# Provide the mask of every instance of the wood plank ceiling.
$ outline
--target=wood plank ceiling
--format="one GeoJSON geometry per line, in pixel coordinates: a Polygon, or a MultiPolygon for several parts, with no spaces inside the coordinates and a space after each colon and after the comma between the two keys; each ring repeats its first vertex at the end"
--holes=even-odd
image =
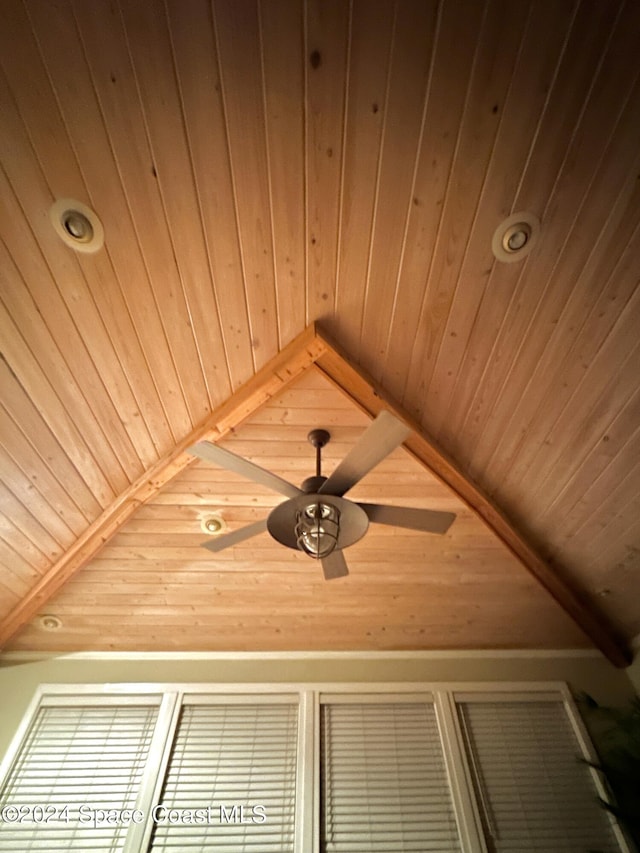
{"type": "Polygon", "coordinates": [[[640,290],[638,286],[640,205],[640,4],[633,2],[426,0],[94,0],[5,0],[0,6],[0,321],[2,389],[0,412],[0,638],[8,650],[562,647],[597,644],[619,664],[640,625],[640,290]],[[326,425],[334,434],[326,464],[335,465],[365,426],[374,404],[346,398],[313,355],[289,376],[278,374],[277,354],[317,320],[372,387],[413,422],[415,441],[434,449],[425,463],[455,472],[439,483],[408,442],[365,480],[353,495],[457,511],[458,519],[444,539],[375,528],[348,553],[351,576],[327,585],[304,555],[282,551],[265,536],[214,558],[199,548],[198,513],[220,505],[231,529],[277,501],[277,497],[201,462],[185,470],[183,449],[196,434],[227,435],[228,446],[298,483],[309,472],[308,428],[326,425]],[[48,210],[58,198],[74,198],[95,210],[104,226],[104,247],[93,254],[72,251],[54,232],[48,210]],[[523,210],[542,222],[530,254],[514,263],[497,262],[490,245],[499,222],[523,210]],[[485,514],[495,511],[533,557],[518,560],[466,504],[485,514]],[[521,563],[577,600],[578,627],[521,563]],[[46,633],[37,618],[46,612],[60,616],[64,628],[46,633]]]}

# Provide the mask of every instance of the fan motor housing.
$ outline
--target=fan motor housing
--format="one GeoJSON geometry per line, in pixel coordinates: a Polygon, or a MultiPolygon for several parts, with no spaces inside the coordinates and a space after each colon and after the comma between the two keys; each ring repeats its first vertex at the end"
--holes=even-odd
{"type": "Polygon", "coordinates": [[[326,482],[328,478],[321,475],[306,478],[302,483],[301,486],[302,491],[306,494],[315,494],[319,492],[322,485],[326,482]]]}

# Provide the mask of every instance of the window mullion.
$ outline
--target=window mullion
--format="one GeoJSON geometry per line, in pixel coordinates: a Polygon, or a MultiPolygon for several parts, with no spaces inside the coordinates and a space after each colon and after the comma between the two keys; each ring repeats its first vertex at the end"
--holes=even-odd
{"type": "Polygon", "coordinates": [[[144,821],[140,823],[131,823],[122,853],[143,853],[147,850],[153,829],[152,809],[157,802],[161,792],[172,745],[180,714],[182,694],[177,692],[170,692],[163,695],[143,777],[135,806],[144,816],[144,821]]]}
{"type": "Polygon", "coordinates": [[[438,691],[434,693],[434,703],[444,757],[462,849],[467,853],[488,853],[481,827],[480,817],[465,753],[462,744],[462,735],[460,730],[454,698],[450,692],[438,691]]]}
{"type": "Polygon", "coordinates": [[[316,721],[318,714],[317,694],[310,690],[305,690],[300,693],[296,788],[295,853],[309,853],[317,848],[315,796],[315,787],[319,783],[315,752],[316,740],[316,721]]]}

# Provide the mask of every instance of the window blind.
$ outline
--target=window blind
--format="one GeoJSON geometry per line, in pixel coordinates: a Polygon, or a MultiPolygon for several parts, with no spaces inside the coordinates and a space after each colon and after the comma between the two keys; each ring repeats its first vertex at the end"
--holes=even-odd
{"type": "Polygon", "coordinates": [[[211,851],[269,853],[288,853],[294,846],[298,706],[291,704],[263,704],[185,706],[182,710],[165,779],[161,802],[164,810],[159,817],[169,816],[172,809],[176,822],[160,821],[155,826],[151,850],[155,851],[211,851]],[[204,822],[189,823],[192,817],[204,822]]]}
{"type": "Polygon", "coordinates": [[[322,706],[321,727],[321,846],[326,853],[373,853],[377,851],[437,851],[443,853],[460,850],[456,825],[434,709],[429,703],[415,704],[340,704],[322,706]]]}
{"type": "Polygon", "coordinates": [[[501,853],[532,851],[536,853],[575,853],[579,851],[619,851],[607,813],[597,804],[597,795],[589,769],[580,759],[579,745],[561,702],[469,702],[459,706],[460,721],[464,731],[470,763],[473,768],[489,849],[501,853]]]}
{"type": "Polygon", "coordinates": [[[99,707],[40,707],[0,795],[3,819],[0,823],[0,850],[5,851],[79,851],[98,850],[108,853],[123,849],[127,828],[126,824],[112,825],[101,821],[101,813],[110,810],[134,810],[157,714],[157,707],[128,706],[124,707],[106,704],[99,707]]]}

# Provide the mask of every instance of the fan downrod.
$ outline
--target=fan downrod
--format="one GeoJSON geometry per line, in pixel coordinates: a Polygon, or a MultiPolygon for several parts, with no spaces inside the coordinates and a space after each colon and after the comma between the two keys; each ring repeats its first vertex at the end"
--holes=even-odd
{"type": "Polygon", "coordinates": [[[314,429],[309,432],[307,437],[309,441],[316,450],[316,473],[314,477],[307,478],[301,485],[302,490],[307,494],[317,492],[327,478],[322,476],[321,471],[321,450],[330,441],[330,434],[327,430],[321,429],[314,429]]]}

